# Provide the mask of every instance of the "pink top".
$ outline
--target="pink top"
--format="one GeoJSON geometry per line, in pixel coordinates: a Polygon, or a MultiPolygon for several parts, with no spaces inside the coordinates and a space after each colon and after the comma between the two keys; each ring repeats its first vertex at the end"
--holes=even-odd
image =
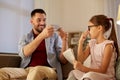
{"type": "MultiPolygon", "coordinates": [[[[90,67],[92,68],[96,68],[95,69],[100,67],[101,66],[101,62],[104,54],[104,51],[106,44],[112,43],[113,45],[113,41],[107,40],[104,41],[104,42],[97,44],[96,45],[96,40],[95,39],[91,39],[89,43],[91,55],[91,63],[90,67]]],[[[108,69],[106,73],[107,74],[110,76],[114,77],[115,75],[115,71],[114,67],[116,58],[116,53],[114,48],[114,51],[109,65],[108,69]]]]}

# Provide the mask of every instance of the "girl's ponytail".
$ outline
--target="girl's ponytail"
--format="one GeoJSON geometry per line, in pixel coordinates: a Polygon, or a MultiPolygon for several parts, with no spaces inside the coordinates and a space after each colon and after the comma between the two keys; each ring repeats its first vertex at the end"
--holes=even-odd
{"type": "Polygon", "coordinates": [[[114,46],[115,44],[116,51],[118,55],[116,56],[119,56],[119,50],[118,45],[117,38],[115,30],[114,21],[112,18],[108,18],[110,19],[108,20],[112,22],[112,26],[111,24],[112,27],[110,36],[108,38],[109,40],[113,40],[114,42],[114,46]]]}

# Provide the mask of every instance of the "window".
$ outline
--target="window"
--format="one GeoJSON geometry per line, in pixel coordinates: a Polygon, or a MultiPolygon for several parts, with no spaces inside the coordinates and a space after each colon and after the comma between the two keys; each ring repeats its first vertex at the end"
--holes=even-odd
{"type": "Polygon", "coordinates": [[[30,28],[30,24],[29,20],[30,18],[30,13],[34,6],[33,5],[33,0],[9,0],[11,1],[7,0],[0,0],[0,29],[1,27],[0,32],[0,52],[18,52],[18,43],[19,39],[21,36],[22,35],[26,32],[28,31],[26,30],[30,30],[31,26],[30,28]]]}

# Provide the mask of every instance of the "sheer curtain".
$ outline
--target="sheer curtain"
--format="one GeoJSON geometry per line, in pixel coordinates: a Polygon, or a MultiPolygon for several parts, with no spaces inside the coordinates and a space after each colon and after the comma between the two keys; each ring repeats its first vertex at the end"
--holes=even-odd
{"type": "Polygon", "coordinates": [[[30,20],[30,13],[33,8],[34,8],[34,4],[33,0],[0,0],[0,52],[11,52],[16,53],[18,50],[18,42],[21,36],[29,30],[30,30],[30,27],[31,29],[29,18],[30,20]]]}
{"type": "MultiPolygon", "coordinates": [[[[120,0],[104,0],[104,10],[105,14],[109,17],[114,18],[115,24],[116,33],[118,41],[118,45],[120,45],[120,26],[116,24],[117,17],[118,13],[117,15],[118,11],[118,5],[120,4],[120,0]]],[[[120,46],[119,47],[120,49],[120,46]]]]}
{"type": "MultiPolygon", "coordinates": [[[[118,44],[120,45],[120,25],[115,25],[117,26],[117,30],[118,40],[118,44]]],[[[117,19],[118,11],[118,7],[120,4],[120,0],[116,0],[116,11],[117,9],[116,13],[117,11],[116,15],[116,19],[117,19]]],[[[120,48],[120,47],[119,45],[119,50],[120,48]]]]}

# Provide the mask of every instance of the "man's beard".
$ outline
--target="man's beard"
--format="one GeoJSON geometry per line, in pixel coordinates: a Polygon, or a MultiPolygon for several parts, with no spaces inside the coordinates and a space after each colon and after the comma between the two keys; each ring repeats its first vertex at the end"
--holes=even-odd
{"type": "Polygon", "coordinates": [[[38,28],[34,29],[38,32],[41,33],[45,27],[47,25],[38,25],[38,28]],[[39,26],[43,26],[43,27],[39,29],[39,26]]]}

